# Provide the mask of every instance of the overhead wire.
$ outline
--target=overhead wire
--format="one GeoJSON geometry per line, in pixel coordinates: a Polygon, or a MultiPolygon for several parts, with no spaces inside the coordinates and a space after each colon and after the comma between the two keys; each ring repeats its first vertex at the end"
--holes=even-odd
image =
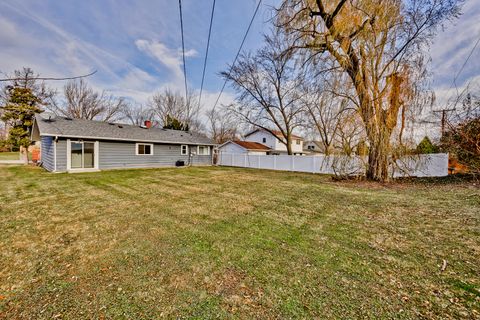
{"type": "MultiPolygon", "coordinates": [[[[463,71],[469,60],[475,51],[480,42],[480,35],[469,54],[466,58],[460,69],[456,74],[449,89],[450,90],[455,86],[457,93],[457,97],[458,95],[458,89],[457,84],[456,82],[458,78],[463,71]]],[[[453,107],[455,107],[458,102],[458,96],[455,102],[453,107]]],[[[448,104],[448,100],[451,98],[448,98],[447,101],[448,104]]]]}
{"type": "Polygon", "coordinates": [[[227,82],[233,68],[240,54],[247,37],[260,6],[263,0],[259,0],[253,15],[251,19],[245,34],[243,37],[241,44],[238,50],[234,60],[231,66],[230,67],[228,74],[223,84],[220,92],[213,107],[214,110],[216,107],[224,91],[227,82]]]}
{"type": "Polygon", "coordinates": [[[203,89],[207,63],[209,50],[210,41],[212,29],[214,13],[215,9],[216,0],[213,0],[212,8],[211,13],[209,30],[208,34],[206,50],[203,68],[201,84],[200,92],[199,97],[199,106],[200,108],[203,89]]]}
{"type": "Polygon", "coordinates": [[[187,103],[188,99],[188,92],[187,79],[185,53],[184,34],[183,19],[182,8],[182,4],[181,0],[179,0],[179,7],[180,19],[181,33],[182,47],[183,67],[184,75],[185,95],[185,103],[187,103]]]}

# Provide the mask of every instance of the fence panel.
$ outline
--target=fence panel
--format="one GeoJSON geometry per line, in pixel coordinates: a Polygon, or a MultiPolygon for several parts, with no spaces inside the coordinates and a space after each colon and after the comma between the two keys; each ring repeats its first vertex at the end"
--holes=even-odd
{"type": "MultiPolygon", "coordinates": [[[[252,168],[287,171],[308,172],[313,173],[330,174],[341,173],[349,175],[354,175],[363,174],[366,164],[367,158],[363,157],[331,156],[320,155],[310,156],[268,155],[256,155],[225,153],[220,153],[219,160],[219,165],[224,166],[228,166],[252,168]]],[[[407,157],[397,160],[397,166],[392,168],[394,177],[410,176],[421,177],[439,177],[448,175],[448,154],[426,154],[407,157]]]]}

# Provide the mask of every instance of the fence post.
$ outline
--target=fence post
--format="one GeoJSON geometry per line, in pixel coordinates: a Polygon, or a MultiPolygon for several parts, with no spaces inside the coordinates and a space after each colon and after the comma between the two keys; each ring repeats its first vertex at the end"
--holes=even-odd
{"type": "Polygon", "coordinates": [[[315,158],[317,157],[313,156],[312,157],[312,173],[315,173],[315,161],[316,163],[315,158]]]}
{"type": "Polygon", "coordinates": [[[294,171],[295,167],[295,157],[294,155],[290,155],[291,159],[291,171],[294,171]]]}
{"type": "Polygon", "coordinates": [[[273,169],[276,170],[276,155],[273,155],[273,169]]]}
{"type": "Polygon", "coordinates": [[[257,155],[257,168],[260,169],[261,168],[260,163],[261,156],[259,155],[257,155]]]}

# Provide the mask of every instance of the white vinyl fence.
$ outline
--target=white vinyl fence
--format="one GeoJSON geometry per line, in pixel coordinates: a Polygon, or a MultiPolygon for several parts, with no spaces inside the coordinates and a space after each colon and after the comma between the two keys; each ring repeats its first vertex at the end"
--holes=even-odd
{"type": "MultiPolygon", "coordinates": [[[[310,156],[276,155],[256,155],[225,153],[220,152],[218,164],[222,166],[228,166],[288,171],[328,174],[357,175],[361,175],[365,172],[367,157],[330,156],[320,155],[310,156]]],[[[448,154],[424,154],[404,158],[397,161],[397,165],[393,170],[393,177],[409,176],[414,177],[439,177],[448,175],[448,154]]]]}

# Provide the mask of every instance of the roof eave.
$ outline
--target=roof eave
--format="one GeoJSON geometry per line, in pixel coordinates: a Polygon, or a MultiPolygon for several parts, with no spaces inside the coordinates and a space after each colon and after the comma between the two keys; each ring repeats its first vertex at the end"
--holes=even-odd
{"type": "Polygon", "coordinates": [[[202,145],[215,146],[218,144],[212,143],[189,142],[182,141],[184,142],[173,141],[153,140],[143,139],[139,139],[113,138],[107,137],[85,136],[57,134],[43,133],[45,134],[40,134],[40,136],[49,136],[67,138],[89,139],[104,140],[134,142],[145,142],[154,143],[173,144],[196,145],[202,145]]]}

